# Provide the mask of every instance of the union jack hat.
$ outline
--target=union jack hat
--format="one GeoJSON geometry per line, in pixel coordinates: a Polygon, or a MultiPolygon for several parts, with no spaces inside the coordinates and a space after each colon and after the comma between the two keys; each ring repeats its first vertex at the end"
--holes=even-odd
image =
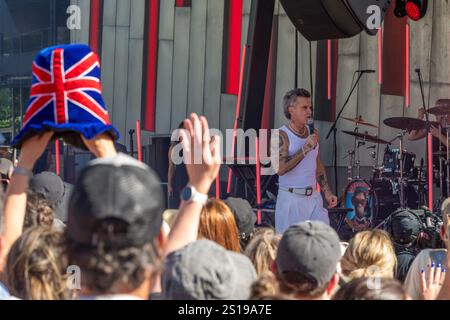
{"type": "Polygon", "coordinates": [[[32,83],[28,105],[23,121],[22,129],[13,141],[13,147],[19,147],[30,136],[50,130],[55,131],[55,135],[61,137],[67,142],[84,149],[85,147],[80,136],[81,133],[86,139],[91,139],[98,135],[106,132],[110,134],[113,139],[119,139],[119,133],[110,123],[109,117],[101,93],[100,70],[99,59],[89,46],[81,44],[73,44],[50,47],[41,50],[36,56],[32,66],[32,83]]]}

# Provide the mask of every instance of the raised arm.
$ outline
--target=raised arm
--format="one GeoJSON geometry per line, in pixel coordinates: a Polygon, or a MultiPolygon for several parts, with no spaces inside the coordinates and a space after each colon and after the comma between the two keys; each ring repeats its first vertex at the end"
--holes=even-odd
{"type": "Polygon", "coordinates": [[[317,139],[316,135],[312,135],[308,137],[307,141],[304,147],[295,152],[293,155],[289,155],[289,141],[287,133],[279,129],[279,166],[278,175],[281,176],[285,174],[295,168],[317,144],[317,139]]]}
{"type": "MultiPolygon", "coordinates": [[[[190,118],[185,120],[185,128],[180,134],[182,138],[183,150],[183,154],[189,179],[189,185],[194,187],[197,191],[203,194],[207,194],[220,169],[221,159],[221,143],[219,137],[215,136],[212,140],[210,137],[208,124],[206,118],[202,117],[199,118],[196,114],[191,114],[190,118]],[[201,158],[200,163],[194,163],[195,158],[201,158]],[[194,157],[194,153],[200,153],[201,157],[194,157]]],[[[202,204],[193,201],[187,202],[182,201],[178,214],[172,226],[168,241],[164,251],[164,255],[181,248],[188,244],[197,240],[201,209],[203,208],[202,204]]]]}
{"type": "Polygon", "coordinates": [[[5,246],[2,251],[3,258],[5,258],[14,242],[21,236],[26,211],[27,193],[29,180],[32,175],[32,171],[36,162],[44,151],[53,134],[54,133],[49,131],[39,135],[35,135],[23,142],[19,159],[17,165],[17,170],[13,174],[4,199],[4,228],[3,237],[5,246]]]}
{"type": "MultiPolygon", "coordinates": [[[[317,167],[316,172],[317,182],[320,186],[321,190],[324,194],[325,198],[328,202],[329,208],[333,208],[337,205],[338,199],[332,192],[330,186],[329,186],[325,167],[321,159],[320,154],[318,154],[317,159],[317,167]]],[[[316,129],[315,133],[319,139],[319,134],[317,130],[316,129]]]]}

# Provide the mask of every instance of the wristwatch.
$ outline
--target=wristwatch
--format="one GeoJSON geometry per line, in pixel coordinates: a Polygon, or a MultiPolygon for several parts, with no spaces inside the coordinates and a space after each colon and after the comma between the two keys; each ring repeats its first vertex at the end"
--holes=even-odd
{"type": "Polygon", "coordinates": [[[203,194],[199,192],[192,186],[187,185],[182,191],[180,195],[180,199],[187,202],[191,201],[200,203],[200,204],[204,205],[206,204],[208,199],[208,195],[207,194],[203,194]]]}
{"type": "Polygon", "coordinates": [[[33,176],[33,172],[31,170],[21,167],[15,167],[13,171],[13,175],[20,175],[28,177],[30,180],[33,176]]]}

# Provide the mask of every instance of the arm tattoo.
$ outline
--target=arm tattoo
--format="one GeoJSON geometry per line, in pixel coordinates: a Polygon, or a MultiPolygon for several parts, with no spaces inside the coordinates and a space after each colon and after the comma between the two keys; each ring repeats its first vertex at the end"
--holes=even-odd
{"type": "Polygon", "coordinates": [[[319,184],[321,189],[323,192],[327,192],[331,190],[330,189],[327,178],[325,168],[319,157],[317,159],[317,180],[319,184]]]}
{"type": "MultiPolygon", "coordinates": [[[[280,138],[279,147],[279,168],[278,175],[283,175],[295,168],[305,157],[305,155],[301,149],[292,155],[288,155],[289,149],[289,141],[288,137],[286,133],[280,130],[279,134],[280,138]]],[[[307,148],[305,148],[305,152],[307,153],[307,148]]]]}

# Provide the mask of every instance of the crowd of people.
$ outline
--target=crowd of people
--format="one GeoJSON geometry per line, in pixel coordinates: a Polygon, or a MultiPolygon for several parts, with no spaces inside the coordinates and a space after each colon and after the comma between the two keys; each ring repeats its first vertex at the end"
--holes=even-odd
{"type": "MultiPolygon", "coordinates": [[[[186,299],[190,300],[229,299],[247,300],[264,299],[404,300],[409,299],[450,299],[450,278],[445,276],[450,260],[444,249],[424,249],[410,259],[402,259],[401,243],[393,235],[381,230],[367,230],[356,233],[348,243],[341,241],[333,228],[321,221],[307,221],[289,226],[281,235],[268,226],[257,226],[255,214],[247,200],[236,198],[222,200],[211,198],[204,204],[199,201],[182,201],[178,210],[164,210],[164,196],[158,176],[146,165],[126,155],[116,152],[113,139],[106,133],[89,140],[82,138],[86,146],[96,157],[81,172],[69,195],[64,192],[64,182],[56,175],[47,172],[32,176],[32,169],[55,133],[48,131],[40,135],[34,135],[23,142],[18,162],[6,171],[7,188],[3,198],[2,233],[0,240],[1,299],[59,300],[64,299],[186,299]]],[[[208,120],[193,114],[183,122],[182,141],[185,160],[193,159],[195,150],[201,150],[201,162],[186,161],[188,183],[200,193],[207,194],[221,166],[220,140],[209,136],[208,120]]],[[[442,204],[443,224],[440,237],[449,244],[448,232],[450,207],[450,199],[442,204]]]]}
{"type": "MultiPolygon", "coordinates": [[[[280,128],[279,155],[279,190],[275,213],[275,226],[257,224],[255,212],[247,199],[229,197],[223,200],[207,197],[208,193],[220,170],[222,145],[219,137],[210,135],[207,118],[192,114],[179,125],[180,139],[170,150],[181,148],[182,164],[169,166],[168,178],[171,210],[166,208],[165,197],[158,175],[145,164],[116,150],[115,142],[120,134],[110,123],[101,94],[99,58],[86,45],[66,45],[44,49],[38,53],[32,67],[33,77],[29,103],[22,128],[12,143],[21,151],[17,161],[0,159],[2,185],[0,199],[0,299],[49,300],[179,300],[262,300],[279,299],[302,300],[330,300],[450,299],[450,277],[446,277],[450,259],[445,249],[419,248],[420,219],[408,214],[396,214],[386,230],[362,230],[355,233],[349,242],[343,242],[330,224],[321,194],[315,188],[317,182],[330,209],[338,204],[338,198],[332,193],[319,152],[319,132],[306,125],[312,114],[311,94],[305,89],[293,89],[284,96],[283,109],[289,124],[280,128]],[[52,172],[32,173],[52,139],[61,136],[66,142],[89,151],[95,159],[82,169],[72,186],[52,172]]],[[[441,210],[443,223],[440,227],[440,237],[445,246],[450,246],[450,198],[443,202],[441,210]]]]}

